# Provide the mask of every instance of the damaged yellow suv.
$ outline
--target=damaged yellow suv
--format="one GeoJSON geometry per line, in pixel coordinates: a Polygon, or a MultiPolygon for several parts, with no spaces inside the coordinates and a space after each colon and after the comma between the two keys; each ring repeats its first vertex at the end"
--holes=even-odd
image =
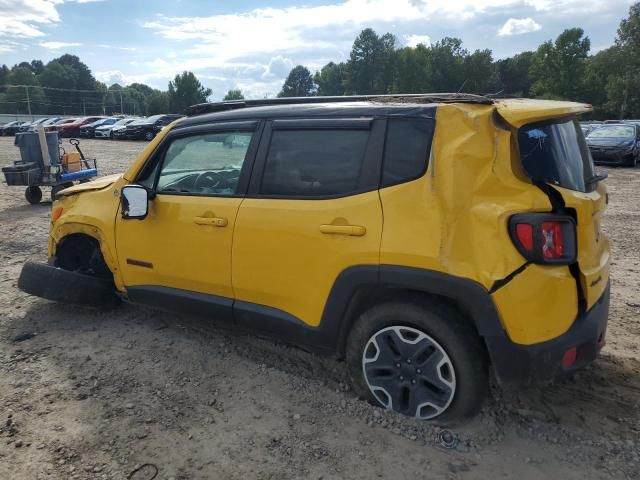
{"type": "Polygon", "coordinates": [[[26,292],[53,300],[100,304],[116,298],[230,321],[308,349],[345,358],[357,394],[388,409],[418,418],[450,422],[472,417],[483,403],[490,375],[505,383],[549,382],[592,362],[603,345],[609,306],[609,244],[599,225],[608,200],[602,176],[596,174],[576,116],[591,109],[588,105],[564,102],[488,98],[474,95],[433,95],[257,100],[191,106],[188,116],[160,132],[125,173],[62,190],[52,208],[48,265],[26,263],[18,285],[26,292]]]}

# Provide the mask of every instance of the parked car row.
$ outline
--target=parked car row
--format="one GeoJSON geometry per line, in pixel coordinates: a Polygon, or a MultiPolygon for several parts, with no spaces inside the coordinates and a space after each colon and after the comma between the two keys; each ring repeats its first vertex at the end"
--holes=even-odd
{"type": "Polygon", "coordinates": [[[14,135],[21,132],[34,131],[40,125],[44,126],[46,131],[57,131],[61,137],[76,137],[109,139],[150,140],[166,125],[183,116],[179,114],[161,114],[145,118],[129,117],[118,115],[109,117],[105,116],[93,116],[66,118],[56,117],[43,117],[31,122],[19,121],[10,122],[0,128],[0,135],[14,135]]]}
{"type": "Polygon", "coordinates": [[[581,128],[585,134],[587,144],[595,164],[602,164],[628,166],[636,167],[640,162],[640,120],[608,121],[597,123],[586,122],[581,124],[581,128]]]}

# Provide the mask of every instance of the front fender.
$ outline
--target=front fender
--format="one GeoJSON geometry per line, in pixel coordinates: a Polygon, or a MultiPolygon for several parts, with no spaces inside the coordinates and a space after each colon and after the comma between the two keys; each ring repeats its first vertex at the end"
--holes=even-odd
{"type": "Polygon", "coordinates": [[[55,256],[57,248],[63,238],[75,234],[81,234],[89,236],[97,240],[106,264],[112,273],[116,287],[120,291],[125,290],[118,262],[115,237],[115,219],[118,212],[120,200],[119,195],[120,189],[126,182],[125,178],[121,178],[108,187],[101,190],[87,191],[66,197],[54,202],[53,209],[61,208],[62,212],[57,219],[53,220],[50,229],[48,252],[50,257],[55,256]]]}

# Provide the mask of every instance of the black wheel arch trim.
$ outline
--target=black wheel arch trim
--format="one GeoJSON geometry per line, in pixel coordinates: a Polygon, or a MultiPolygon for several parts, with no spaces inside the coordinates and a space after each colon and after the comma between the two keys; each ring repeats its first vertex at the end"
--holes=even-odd
{"type": "Polygon", "coordinates": [[[251,332],[268,336],[319,354],[343,358],[349,331],[362,311],[377,302],[397,298],[396,294],[407,292],[435,296],[448,301],[472,323],[485,345],[493,372],[500,383],[526,384],[545,380],[545,372],[557,373],[557,365],[551,361],[557,360],[560,349],[577,339],[585,342],[606,318],[608,309],[608,295],[600,303],[606,306],[595,309],[587,315],[595,320],[584,321],[581,314],[567,333],[551,341],[533,345],[519,345],[512,342],[503,328],[499,313],[488,290],[478,282],[440,272],[417,268],[389,265],[361,265],[348,268],[339,274],[330,291],[318,326],[311,326],[289,313],[269,306],[186,291],[148,285],[127,288],[128,297],[133,301],[155,306],[201,314],[211,317],[230,319],[239,326],[248,328],[251,332]]]}

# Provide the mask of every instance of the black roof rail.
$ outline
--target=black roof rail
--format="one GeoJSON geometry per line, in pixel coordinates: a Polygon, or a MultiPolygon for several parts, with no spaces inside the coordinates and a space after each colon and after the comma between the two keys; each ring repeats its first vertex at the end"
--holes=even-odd
{"type": "Polygon", "coordinates": [[[464,93],[430,93],[426,94],[398,94],[376,95],[330,96],[288,97],[268,99],[238,100],[198,104],[186,108],[185,113],[190,116],[252,107],[306,104],[358,102],[365,101],[374,101],[382,103],[459,103],[492,104],[494,100],[489,96],[464,93]]]}

